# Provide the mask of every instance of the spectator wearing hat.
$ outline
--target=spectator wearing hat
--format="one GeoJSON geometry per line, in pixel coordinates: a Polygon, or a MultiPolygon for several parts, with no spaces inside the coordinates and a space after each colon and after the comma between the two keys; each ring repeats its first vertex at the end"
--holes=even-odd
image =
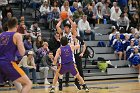
{"type": "Polygon", "coordinates": [[[34,52],[33,51],[29,51],[27,55],[24,56],[21,60],[19,64],[19,68],[20,66],[27,75],[29,78],[30,72],[32,72],[32,74],[33,84],[37,84],[36,70],[36,66],[34,60],[34,56],[33,58],[34,52]]]}

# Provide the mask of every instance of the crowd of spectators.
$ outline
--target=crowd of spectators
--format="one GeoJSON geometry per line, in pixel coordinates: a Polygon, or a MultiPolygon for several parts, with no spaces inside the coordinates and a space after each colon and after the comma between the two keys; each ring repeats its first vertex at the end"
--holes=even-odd
{"type": "MultiPolygon", "coordinates": [[[[65,20],[65,21],[60,18],[60,13],[63,11],[67,11],[69,17],[76,25],[77,32],[79,36],[86,40],[91,40],[91,41],[95,40],[95,31],[96,24],[104,23],[105,19],[108,22],[105,22],[113,25],[111,34],[109,36],[110,41],[110,45],[114,48],[116,54],[119,55],[119,60],[128,60],[132,61],[133,65],[135,65],[140,64],[140,56],[139,54],[140,50],[140,28],[138,10],[138,2],[135,0],[129,0],[129,2],[125,2],[128,0],[33,0],[30,2],[30,6],[34,9],[39,9],[39,10],[41,14],[40,18],[44,20],[45,24],[49,24],[49,29],[53,29],[58,30],[57,27],[59,24],[59,27],[64,28],[62,31],[68,29],[64,27],[67,26],[71,28],[72,24],[71,24],[70,20],[65,20]],[[139,61],[137,62],[133,62],[133,59],[139,61]],[[62,23],[62,27],[60,23],[62,23]],[[133,56],[137,56],[137,57],[133,57],[133,56]],[[138,49],[139,51],[136,50],[138,49]]],[[[38,24],[38,22],[33,22],[30,26],[27,22],[23,14],[19,20],[19,24],[17,32],[21,33],[23,36],[24,44],[26,51],[26,55],[23,57],[17,54],[16,60],[19,61],[19,65],[26,73],[28,76],[30,71],[32,72],[33,82],[33,83],[37,83],[36,76],[36,71],[39,71],[43,73],[45,79],[44,83],[46,84],[50,84],[47,79],[48,75],[48,70],[50,69],[54,71],[57,69],[52,67],[52,64],[56,51],[60,46],[60,41],[61,33],[57,32],[55,32],[48,42],[44,39],[42,38],[41,29],[38,24]]],[[[6,5],[4,9],[0,12],[0,31],[7,31],[7,22],[10,18],[14,16],[13,11],[10,6],[11,5],[6,5]]]]}

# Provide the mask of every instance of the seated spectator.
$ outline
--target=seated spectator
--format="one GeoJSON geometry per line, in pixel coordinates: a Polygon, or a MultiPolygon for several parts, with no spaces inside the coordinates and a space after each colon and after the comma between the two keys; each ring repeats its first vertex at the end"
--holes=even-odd
{"type": "Polygon", "coordinates": [[[98,6],[97,9],[97,16],[98,24],[103,22],[103,15],[101,10],[101,6],[98,6]]]}
{"type": "Polygon", "coordinates": [[[39,67],[39,71],[43,73],[44,73],[44,77],[45,79],[44,84],[51,84],[49,83],[47,77],[48,79],[48,73],[49,69],[50,69],[54,71],[58,70],[56,69],[58,68],[53,66],[54,57],[52,52],[51,51],[47,54],[49,55],[44,56],[43,60],[42,61],[41,63],[40,61],[39,67]]]}
{"type": "Polygon", "coordinates": [[[7,16],[3,17],[2,20],[2,26],[4,31],[7,31],[8,30],[7,25],[8,20],[12,18],[12,15],[10,11],[9,13],[8,11],[7,16]]]}
{"type": "Polygon", "coordinates": [[[113,6],[111,8],[111,12],[112,14],[115,10],[117,6],[118,9],[118,13],[121,14],[122,12],[120,8],[117,4],[117,2],[113,2],[113,6]]]}
{"type": "Polygon", "coordinates": [[[7,15],[10,11],[12,17],[13,15],[13,11],[10,5],[6,5],[6,6],[2,11],[2,17],[3,19],[8,16],[7,15]]]}
{"type": "Polygon", "coordinates": [[[43,46],[37,50],[36,55],[36,61],[37,67],[37,71],[39,71],[39,65],[42,60],[44,60],[45,56],[47,55],[49,51],[48,44],[47,42],[43,42],[43,46]]]}
{"type": "Polygon", "coordinates": [[[138,13],[134,13],[136,14],[133,14],[130,20],[130,27],[132,27],[136,28],[138,25],[139,21],[139,17],[138,13]]]}
{"type": "MultiPolygon", "coordinates": [[[[132,66],[133,67],[139,70],[140,70],[140,54],[138,50],[138,46],[135,46],[134,49],[134,53],[131,53],[130,57],[129,55],[129,61],[131,62],[132,66]]],[[[140,79],[140,73],[139,71],[138,79],[140,79]]]]}
{"type": "Polygon", "coordinates": [[[115,35],[116,39],[113,40],[113,47],[115,51],[115,53],[119,56],[119,60],[121,60],[123,55],[123,47],[122,40],[120,38],[120,33],[116,33],[116,37],[115,35]]]}
{"type": "Polygon", "coordinates": [[[93,7],[91,6],[89,6],[87,12],[86,10],[85,15],[87,15],[87,22],[88,20],[89,24],[92,24],[93,28],[95,27],[96,19],[96,13],[93,12],[93,7]]]}
{"type": "Polygon", "coordinates": [[[126,60],[126,50],[129,45],[130,47],[130,41],[129,40],[130,36],[127,34],[123,35],[125,36],[125,38],[122,43],[123,43],[124,56],[124,60],[126,60]]]}
{"type": "Polygon", "coordinates": [[[119,27],[123,27],[125,30],[125,32],[127,32],[129,27],[129,20],[126,16],[125,17],[123,12],[120,16],[120,18],[118,18],[117,23],[118,28],[119,27]]]}
{"type": "Polygon", "coordinates": [[[33,39],[37,38],[38,35],[41,35],[41,31],[40,27],[39,27],[37,22],[33,22],[33,23],[30,28],[30,34],[33,39]]]}
{"type": "Polygon", "coordinates": [[[40,35],[38,36],[37,37],[33,44],[33,49],[35,53],[36,53],[38,49],[42,47],[43,43],[43,40],[41,36],[40,35]]]}
{"type": "Polygon", "coordinates": [[[134,46],[138,46],[139,40],[140,37],[138,33],[137,33],[133,36],[135,37],[130,40],[134,40],[134,46]]]}
{"type": "Polygon", "coordinates": [[[54,8],[57,8],[57,10],[60,14],[60,11],[58,1],[54,1],[52,6],[51,7],[51,12],[52,12],[54,8]]]}
{"type": "Polygon", "coordinates": [[[115,38],[116,33],[119,33],[114,25],[113,27],[112,25],[112,31],[109,36],[109,41],[110,39],[109,44],[109,46],[112,46],[113,42],[113,41],[115,38]]]}
{"type": "Polygon", "coordinates": [[[78,7],[81,7],[82,5],[80,1],[81,0],[76,0],[74,1],[78,3],[78,7]]]}
{"type": "Polygon", "coordinates": [[[60,46],[60,34],[57,32],[56,31],[53,37],[49,39],[49,43],[48,41],[50,51],[52,51],[54,56],[55,56],[57,50],[60,46]]]}
{"type": "Polygon", "coordinates": [[[25,25],[24,21],[20,21],[20,23],[18,27],[17,32],[18,32],[24,35],[30,35],[27,33],[27,29],[25,25]]]}
{"type": "Polygon", "coordinates": [[[109,4],[110,3],[106,2],[104,7],[102,9],[103,19],[106,19],[108,22],[110,20],[110,16],[111,14],[109,6],[109,4]]]}
{"type": "Polygon", "coordinates": [[[73,17],[76,23],[79,23],[77,22],[81,19],[84,14],[84,13],[82,9],[84,8],[80,7],[74,12],[73,17]]]}
{"type": "Polygon", "coordinates": [[[80,36],[83,38],[85,38],[85,35],[91,35],[91,38],[88,40],[94,40],[95,38],[95,33],[92,31],[88,21],[87,20],[87,16],[85,15],[84,14],[81,20],[79,20],[78,24],[78,28],[80,31],[80,36]]]}
{"type": "Polygon", "coordinates": [[[83,2],[83,7],[84,7],[88,4],[92,3],[93,0],[83,0],[82,4],[83,2]]]}
{"type": "Polygon", "coordinates": [[[132,52],[133,54],[134,48],[134,41],[132,39],[130,42],[130,46],[127,47],[126,52],[126,58],[127,60],[132,52]]]}
{"type": "Polygon", "coordinates": [[[78,8],[78,3],[77,2],[73,2],[73,6],[70,7],[71,12],[74,13],[78,8]]]}
{"type": "Polygon", "coordinates": [[[30,2],[30,6],[34,9],[35,9],[39,8],[42,2],[42,0],[33,0],[30,2]]]}
{"type": "Polygon", "coordinates": [[[115,11],[111,12],[111,16],[110,17],[112,25],[116,26],[117,28],[117,21],[119,18],[121,14],[119,12],[119,7],[117,7],[116,6],[115,11]]]}
{"type": "Polygon", "coordinates": [[[98,6],[102,6],[100,7],[103,8],[105,4],[105,0],[98,0],[98,1],[95,6],[96,6],[97,9],[98,6]]]}
{"type": "Polygon", "coordinates": [[[19,64],[19,68],[20,66],[27,75],[29,78],[30,72],[32,72],[32,74],[33,84],[37,84],[36,70],[36,66],[34,60],[33,53],[34,55],[33,51],[29,51],[28,54],[23,57],[19,64]]]}
{"type": "Polygon", "coordinates": [[[39,10],[41,14],[41,16],[48,16],[46,15],[50,12],[50,8],[48,2],[43,2],[43,3],[40,8],[39,10]]]}
{"type": "Polygon", "coordinates": [[[65,8],[68,7],[68,11],[70,11],[69,2],[67,0],[65,1],[64,1],[63,5],[61,7],[61,11],[66,11],[65,8]]]}
{"type": "Polygon", "coordinates": [[[70,9],[69,10],[69,6],[67,6],[63,9],[66,9],[64,10],[68,12],[68,16],[71,17],[73,15],[70,9]]]}
{"type": "Polygon", "coordinates": [[[53,9],[51,13],[51,17],[49,25],[49,27],[51,30],[55,30],[57,28],[55,28],[57,23],[58,23],[60,13],[59,12],[57,8],[58,7],[53,7],[53,9]]]}
{"type": "Polygon", "coordinates": [[[130,0],[132,1],[128,0],[130,1],[129,4],[129,11],[135,13],[133,12],[137,12],[138,6],[138,2],[135,0],[130,0]]]}
{"type": "Polygon", "coordinates": [[[25,49],[27,52],[33,49],[32,44],[32,38],[30,36],[26,36],[26,39],[24,41],[24,45],[25,49]]]}

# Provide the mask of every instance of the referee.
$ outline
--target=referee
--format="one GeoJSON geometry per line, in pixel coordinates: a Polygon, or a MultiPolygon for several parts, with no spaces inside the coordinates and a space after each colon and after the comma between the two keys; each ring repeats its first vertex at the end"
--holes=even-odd
{"type": "MultiPolygon", "coordinates": [[[[74,40],[75,44],[77,41],[80,45],[80,48],[74,51],[75,60],[77,68],[81,77],[84,79],[83,71],[82,66],[82,58],[86,49],[86,46],[83,39],[79,36],[76,36],[76,39],[74,40]]],[[[75,79],[75,84],[78,89],[81,90],[80,84],[79,83],[77,79],[75,79]]]]}

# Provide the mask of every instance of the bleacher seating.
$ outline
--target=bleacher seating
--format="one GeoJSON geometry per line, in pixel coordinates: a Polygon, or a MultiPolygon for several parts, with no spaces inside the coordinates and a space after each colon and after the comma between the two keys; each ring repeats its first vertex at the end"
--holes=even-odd
{"type": "MultiPolygon", "coordinates": [[[[97,43],[101,40],[103,40],[106,44],[107,46],[109,43],[108,32],[111,32],[111,25],[109,24],[97,24],[96,26],[100,28],[95,29],[93,30],[97,33],[101,33],[103,35],[99,35],[95,36],[95,41],[87,41],[85,42],[87,46],[92,46],[94,50],[95,54],[96,55],[92,58],[89,58],[89,60],[97,60],[98,57],[102,57],[106,59],[104,60],[111,60],[112,65],[116,66],[117,64],[118,68],[107,68],[107,72],[103,73],[98,69],[96,65],[92,65],[92,62],[90,61],[87,62],[87,64],[86,68],[82,69],[84,70],[85,80],[89,80],[102,79],[119,78],[125,78],[134,77],[138,76],[135,74],[139,72],[135,70],[135,69],[128,66],[129,64],[129,62],[127,61],[122,61],[118,60],[118,58],[114,53],[113,49],[110,47],[97,47],[97,43]]],[[[30,9],[28,11],[24,13],[26,20],[30,25],[34,20],[34,18],[32,18],[32,16],[30,12],[34,10],[30,9]]],[[[42,29],[42,33],[43,37],[47,38],[48,40],[51,31],[50,31],[42,26],[43,25],[39,24],[41,29],[42,29]]],[[[14,16],[15,14],[18,18],[20,14],[20,8],[19,10],[18,6],[12,6],[13,12],[14,10],[14,16]]],[[[37,79],[42,82],[43,78],[42,74],[39,72],[37,72],[37,79]]],[[[49,71],[49,77],[48,77],[51,82],[53,77],[52,71],[49,71]]],[[[70,78],[70,80],[74,80],[72,79],[70,78]]],[[[84,68],[84,65],[83,66],[84,68]]]]}

